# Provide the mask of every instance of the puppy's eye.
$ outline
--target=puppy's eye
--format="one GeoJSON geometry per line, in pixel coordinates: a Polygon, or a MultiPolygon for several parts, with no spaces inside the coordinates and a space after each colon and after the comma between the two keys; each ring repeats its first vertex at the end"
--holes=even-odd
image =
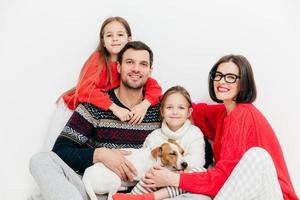
{"type": "Polygon", "coordinates": [[[169,153],[169,155],[176,156],[178,154],[176,152],[173,152],[169,153]]]}

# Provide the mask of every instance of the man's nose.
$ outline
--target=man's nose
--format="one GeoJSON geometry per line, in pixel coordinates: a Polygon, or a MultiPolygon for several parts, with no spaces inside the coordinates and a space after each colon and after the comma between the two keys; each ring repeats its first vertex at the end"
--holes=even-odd
{"type": "Polygon", "coordinates": [[[138,72],[140,69],[139,65],[136,63],[133,65],[133,71],[138,72]]]}

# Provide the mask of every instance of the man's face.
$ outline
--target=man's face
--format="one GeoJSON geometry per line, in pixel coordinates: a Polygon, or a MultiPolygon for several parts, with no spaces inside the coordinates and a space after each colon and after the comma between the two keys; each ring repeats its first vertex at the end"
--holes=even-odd
{"type": "Polygon", "coordinates": [[[132,89],[140,89],[144,86],[147,81],[148,77],[151,75],[152,69],[150,66],[150,56],[147,50],[139,50],[129,49],[124,52],[122,60],[122,64],[118,64],[118,71],[120,74],[122,84],[126,87],[132,89]]]}

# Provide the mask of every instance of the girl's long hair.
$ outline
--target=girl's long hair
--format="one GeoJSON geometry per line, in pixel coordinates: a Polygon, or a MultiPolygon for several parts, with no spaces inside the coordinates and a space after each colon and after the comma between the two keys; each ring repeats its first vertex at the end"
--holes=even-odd
{"type": "MultiPolygon", "coordinates": [[[[95,51],[87,60],[81,70],[79,76],[76,86],[64,92],[57,100],[57,103],[60,99],[60,98],[67,94],[75,93],[75,97],[74,106],[75,108],[76,100],[78,97],[78,91],[87,72],[89,67],[88,62],[94,54],[94,53],[99,52],[98,65],[97,71],[96,72],[90,85],[93,85],[97,80],[103,68],[103,66],[105,66],[107,71],[108,77],[105,78],[107,78],[106,83],[110,85],[112,84],[112,76],[110,62],[110,55],[106,48],[104,46],[104,41],[103,37],[104,33],[104,29],[106,25],[114,21],[121,23],[124,27],[126,31],[128,37],[132,36],[131,30],[129,24],[124,18],[117,16],[115,17],[110,17],[105,20],[102,24],[99,35],[100,40],[96,50],[95,51]]],[[[92,92],[90,90],[89,95],[89,99],[92,92]]]]}

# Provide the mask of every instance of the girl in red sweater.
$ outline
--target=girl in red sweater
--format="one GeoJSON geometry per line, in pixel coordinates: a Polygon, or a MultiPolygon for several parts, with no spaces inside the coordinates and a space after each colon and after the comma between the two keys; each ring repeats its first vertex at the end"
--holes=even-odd
{"type": "MultiPolygon", "coordinates": [[[[155,187],[176,186],[189,192],[208,195],[217,200],[237,200],[244,199],[275,200],[279,199],[292,200],[298,199],[293,188],[281,148],[273,129],[265,118],[256,108],[252,103],[256,97],[256,88],[251,66],[245,57],[238,55],[229,55],[221,58],[212,68],[209,75],[209,90],[211,98],[215,101],[222,104],[213,105],[201,104],[193,104],[194,111],[192,116],[195,124],[203,131],[204,135],[213,141],[213,148],[215,161],[215,165],[205,172],[184,173],[178,174],[161,167],[157,166],[151,169],[143,180],[147,187],[155,187]]],[[[151,194],[136,196],[126,196],[126,199],[154,199],[156,194],[150,193],[151,194]]],[[[180,196],[174,199],[185,199],[180,196]]]]}
{"type": "Polygon", "coordinates": [[[80,102],[89,102],[105,110],[110,110],[122,121],[126,121],[130,120],[130,123],[140,123],[143,119],[146,112],[150,105],[154,105],[158,103],[161,95],[161,88],[155,80],[150,78],[147,83],[145,89],[145,97],[144,101],[132,109],[131,111],[120,107],[113,103],[105,92],[118,86],[120,82],[117,70],[117,58],[118,54],[128,41],[130,41],[132,36],[130,27],[127,21],[120,17],[110,17],[103,22],[100,31],[100,41],[96,51],[89,57],[81,71],[77,85],[73,88],[65,92],[62,96],[64,102],[70,110],[74,110],[80,102]]]}

